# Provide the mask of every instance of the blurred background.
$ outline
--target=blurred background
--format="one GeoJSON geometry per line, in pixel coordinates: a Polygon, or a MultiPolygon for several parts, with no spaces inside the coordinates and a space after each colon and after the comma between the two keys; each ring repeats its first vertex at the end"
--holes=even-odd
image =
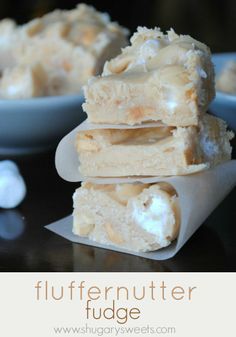
{"type": "Polygon", "coordinates": [[[81,2],[93,5],[98,10],[107,12],[111,15],[112,19],[129,28],[131,32],[135,31],[138,25],[144,25],[148,27],[158,26],[165,30],[173,27],[177,33],[189,34],[210,46],[212,52],[231,51],[236,51],[236,0],[138,0],[121,1],[101,0],[80,1],[78,0],[19,0],[15,1],[11,0],[0,0],[0,19],[7,17],[13,18],[19,23],[23,23],[33,18],[44,14],[56,8],[67,9],[71,9],[81,2]]]}

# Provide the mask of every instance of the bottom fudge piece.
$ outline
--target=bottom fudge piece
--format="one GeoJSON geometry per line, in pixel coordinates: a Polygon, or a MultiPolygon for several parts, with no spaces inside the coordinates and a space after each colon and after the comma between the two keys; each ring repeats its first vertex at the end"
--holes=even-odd
{"type": "Polygon", "coordinates": [[[111,184],[103,185],[86,182],[75,191],[73,198],[74,203],[73,222],[73,230],[74,234],[88,238],[101,244],[109,244],[125,248],[129,250],[144,252],[147,251],[153,251],[169,245],[177,237],[180,224],[180,213],[178,203],[178,197],[176,192],[171,185],[163,182],[151,184],[134,183],[128,184],[111,184]]]}

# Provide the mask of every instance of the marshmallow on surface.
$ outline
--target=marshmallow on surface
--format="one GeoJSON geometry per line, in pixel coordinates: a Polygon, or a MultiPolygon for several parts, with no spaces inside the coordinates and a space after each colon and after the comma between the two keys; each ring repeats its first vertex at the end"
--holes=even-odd
{"type": "Polygon", "coordinates": [[[6,159],[5,161],[0,161],[0,208],[4,208],[7,209],[16,207],[22,202],[25,197],[26,193],[26,186],[24,181],[15,163],[6,159]]]}

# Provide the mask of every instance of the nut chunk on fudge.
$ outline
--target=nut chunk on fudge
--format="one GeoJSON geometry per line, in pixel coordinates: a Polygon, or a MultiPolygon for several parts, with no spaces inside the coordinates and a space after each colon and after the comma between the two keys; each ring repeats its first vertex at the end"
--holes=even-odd
{"type": "Polygon", "coordinates": [[[144,184],[140,183],[124,184],[99,185],[86,182],[74,192],[73,232],[77,235],[87,237],[92,240],[102,244],[109,244],[135,251],[153,251],[167,246],[177,237],[180,223],[180,218],[177,194],[173,187],[166,183],[144,184]]]}
{"type": "Polygon", "coordinates": [[[180,175],[191,174],[208,168],[224,161],[230,160],[231,154],[231,147],[229,141],[233,136],[232,132],[227,132],[225,122],[207,114],[202,119],[199,127],[192,126],[188,127],[177,127],[177,128],[165,126],[134,129],[98,129],[94,130],[80,131],[77,136],[76,145],[80,163],[80,171],[83,176],[88,177],[108,177],[131,176],[157,176],[180,175]]]}
{"type": "Polygon", "coordinates": [[[83,107],[87,114],[90,122],[98,123],[125,124],[133,125],[148,121],[160,121],[171,126],[185,126],[198,125],[200,116],[204,113],[215,94],[214,83],[214,73],[210,50],[207,46],[187,35],[178,35],[172,30],[164,34],[158,28],[150,29],[139,27],[137,32],[131,37],[131,45],[123,49],[120,55],[105,64],[102,76],[92,78],[84,88],[85,100],[83,107]]]}

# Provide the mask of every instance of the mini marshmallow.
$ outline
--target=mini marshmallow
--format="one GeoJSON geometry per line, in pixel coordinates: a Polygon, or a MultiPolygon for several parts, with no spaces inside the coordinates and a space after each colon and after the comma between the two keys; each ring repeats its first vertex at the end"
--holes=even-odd
{"type": "Polygon", "coordinates": [[[26,194],[26,186],[24,181],[20,173],[16,164],[13,161],[5,160],[0,162],[0,208],[4,208],[6,209],[13,208],[19,205],[23,200],[26,194]]]}

